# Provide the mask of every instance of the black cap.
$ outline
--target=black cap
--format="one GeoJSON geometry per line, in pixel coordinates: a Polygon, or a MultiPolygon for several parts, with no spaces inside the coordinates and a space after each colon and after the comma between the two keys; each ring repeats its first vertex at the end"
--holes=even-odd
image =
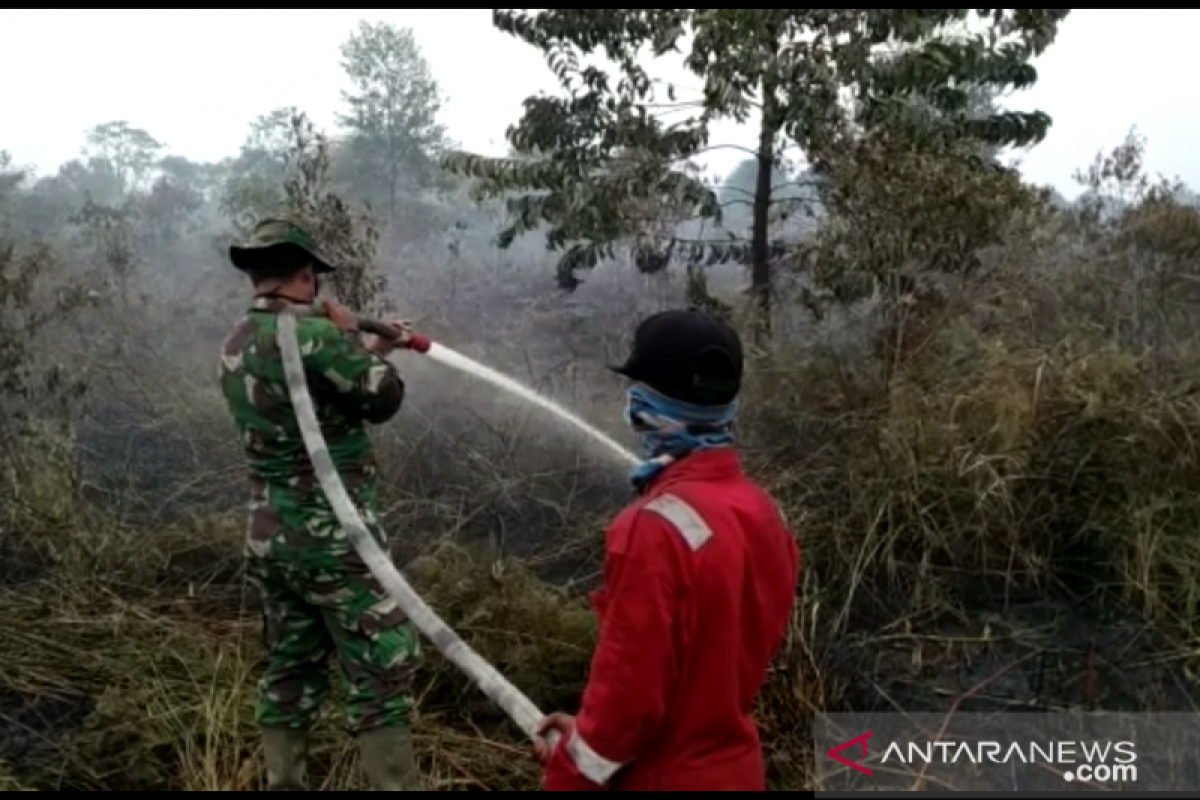
{"type": "Polygon", "coordinates": [[[735,400],[740,388],[743,370],[743,351],[739,335],[730,325],[715,315],[694,308],[661,312],[644,320],[635,330],[632,351],[623,365],[608,368],[634,381],[643,383],[671,398],[698,405],[721,405],[735,400]]]}

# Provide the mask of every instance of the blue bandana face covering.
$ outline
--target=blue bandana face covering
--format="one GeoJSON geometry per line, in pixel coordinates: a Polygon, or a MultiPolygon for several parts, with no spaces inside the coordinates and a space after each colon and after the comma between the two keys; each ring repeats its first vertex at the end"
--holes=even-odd
{"type": "Polygon", "coordinates": [[[639,438],[644,461],[631,472],[630,479],[637,491],[641,492],[656,475],[672,463],[695,451],[732,446],[734,440],[732,425],[738,405],[736,400],[726,405],[714,406],[699,406],[671,399],[642,385],[633,385],[627,391],[626,420],[639,438]]]}

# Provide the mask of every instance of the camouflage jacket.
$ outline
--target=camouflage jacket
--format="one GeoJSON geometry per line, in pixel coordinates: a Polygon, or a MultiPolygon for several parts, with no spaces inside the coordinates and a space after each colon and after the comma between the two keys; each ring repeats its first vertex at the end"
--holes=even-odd
{"type": "MultiPolygon", "coordinates": [[[[288,397],[281,353],[277,344],[277,314],[286,303],[260,297],[223,343],[220,373],[222,391],[232,417],[242,437],[249,465],[253,507],[263,519],[251,521],[251,527],[282,525],[294,531],[313,527],[314,517],[329,518],[332,514],[317,482],[288,397]]],[[[370,521],[377,509],[374,451],[365,425],[385,423],[399,411],[405,387],[393,365],[364,348],[356,334],[341,331],[327,317],[298,317],[297,333],[307,372],[309,388],[330,453],[347,488],[370,521]]]]}

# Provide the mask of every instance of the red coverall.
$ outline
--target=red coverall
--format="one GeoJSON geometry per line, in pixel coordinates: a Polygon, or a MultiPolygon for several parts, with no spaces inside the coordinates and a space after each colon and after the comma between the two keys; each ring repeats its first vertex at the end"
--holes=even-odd
{"type": "Polygon", "coordinates": [[[796,593],[799,569],[799,550],[772,500],[743,474],[737,454],[732,448],[697,451],[662,471],[642,497],[615,518],[606,535],[605,587],[591,597],[599,625],[598,639],[574,734],[559,741],[544,770],[544,789],[550,791],[765,791],[765,768],[757,729],[750,712],[765,679],[768,665],[782,642],[796,593]]]}

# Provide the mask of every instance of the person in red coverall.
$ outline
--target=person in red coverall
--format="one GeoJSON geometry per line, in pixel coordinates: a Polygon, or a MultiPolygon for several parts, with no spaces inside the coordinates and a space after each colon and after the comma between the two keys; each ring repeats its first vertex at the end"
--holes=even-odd
{"type": "Polygon", "coordinates": [[[771,498],[742,472],[732,433],[743,369],[742,347],[737,333],[720,319],[695,309],[654,314],[636,329],[631,356],[615,371],[629,379],[627,419],[641,440],[645,461],[631,476],[639,497],[616,517],[607,531],[603,589],[591,598],[600,628],[579,715],[551,714],[541,725],[540,734],[559,733],[556,746],[542,738],[536,745],[547,791],[765,791],[765,765],[752,709],[771,660],[783,641],[800,574],[798,546],[771,498]]]}

